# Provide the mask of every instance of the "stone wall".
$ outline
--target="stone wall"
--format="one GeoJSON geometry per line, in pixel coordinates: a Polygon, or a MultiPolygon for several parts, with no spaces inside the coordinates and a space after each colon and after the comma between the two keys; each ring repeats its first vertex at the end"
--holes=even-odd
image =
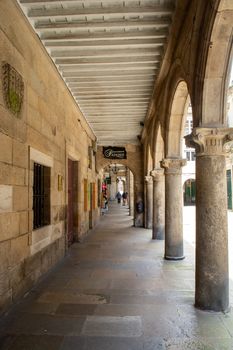
{"type": "MultiPolygon", "coordinates": [[[[96,175],[94,154],[92,158],[93,167],[89,169],[88,147],[95,141],[95,137],[82,115],[54,65],[15,2],[10,0],[2,0],[0,4],[0,63],[7,62],[21,75],[24,83],[24,94],[22,108],[18,116],[14,115],[7,107],[4,98],[2,73],[0,81],[0,312],[5,310],[21,295],[31,288],[41,275],[47,271],[60,259],[64,256],[67,245],[66,233],[67,229],[67,206],[68,202],[67,185],[68,157],[76,162],[77,188],[75,204],[75,240],[81,240],[89,229],[89,211],[84,211],[84,178],[90,183],[96,183],[96,175]],[[37,230],[33,230],[33,210],[32,206],[33,182],[33,166],[35,162],[51,167],[51,221],[49,225],[37,230]],[[58,188],[58,176],[63,180],[62,188],[58,188]]],[[[93,211],[93,227],[99,219],[99,209],[96,205],[93,211]]]]}

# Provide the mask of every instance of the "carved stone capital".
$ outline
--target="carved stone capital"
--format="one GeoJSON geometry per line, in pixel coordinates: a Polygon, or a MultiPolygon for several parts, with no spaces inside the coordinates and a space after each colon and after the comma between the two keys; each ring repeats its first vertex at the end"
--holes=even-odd
{"type": "Polygon", "coordinates": [[[181,168],[186,165],[187,162],[186,159],[176,158],[166,158],[161,161],[161,168],[162,166],[165,170],[165,173],[168,174],[181,174],[181,168]]]}
{"type": "Polygon", "coordinates": [[[147,184],[152,183],[153,179],[152,180],[152,176],[145,176],[145,181],[147,184]]]}
{"type": "Polygon", "coordinates": [[[158,168],[159,169],[155,169],[150,172],[150,173],[152,177],[154,182],[156,182],[161,181],[164,175],[164,169],[158,168]]]}
{"type": "Polygon", "coordinates": [[[185,142],[188,147],[195,148],[197,156],[206,155],[224,155],[229,152],[233,145],[233,128],[195,128],[190,135],[185,136],[185,142]]]}

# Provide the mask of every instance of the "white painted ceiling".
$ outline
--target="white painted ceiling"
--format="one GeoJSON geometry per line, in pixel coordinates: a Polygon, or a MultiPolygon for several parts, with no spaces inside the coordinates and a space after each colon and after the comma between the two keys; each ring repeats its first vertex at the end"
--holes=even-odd
{"type": "Polygon", "coordinates": [[[21,7],[52,58],[83,114],[96,134],[99,145],[114,145],[132,143],[138,143],[138,137],[143,129],[140,123],[145,120],[155,81],[163,55],[175,6],[175,0],[125,0],[61,0],[18,0],[21,7]]]}

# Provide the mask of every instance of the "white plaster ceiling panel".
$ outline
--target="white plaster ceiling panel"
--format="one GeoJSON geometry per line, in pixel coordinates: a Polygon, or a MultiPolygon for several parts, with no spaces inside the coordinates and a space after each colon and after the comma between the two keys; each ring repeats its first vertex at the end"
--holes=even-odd
{"type": "Polygon", "coordinates": [[[116,0],[18,0],[22,9],[42,41],[81,110],[96,135],[100,145],[136,143],[142,128],[139,124],[145,119],[150,101],[153,88],[163,55],[175,6],[175,0],[143,0],[139,1],[131,0],[124,1],[116,0]]]}

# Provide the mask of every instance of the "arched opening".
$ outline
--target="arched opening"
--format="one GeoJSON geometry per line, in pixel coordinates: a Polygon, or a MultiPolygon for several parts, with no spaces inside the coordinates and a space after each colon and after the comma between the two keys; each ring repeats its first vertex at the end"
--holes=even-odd
{"type": "Polygon", "coordinates": [[[183,158],[186,159],[186,164],[182,169],[182,183],[183,183],[190,178],[194,178],[195,180],[195,162],[196,156],[195,149],[185,144],[185,139],[184,137],[191,134],[193,129],[193,120],[192,107],[190,101],[188,107],[189,108],[185,111],[186,113],[184,116],[183,136],[182,147],[183,158]]]}
{"type": "Polygon", "coordinates": [[[153,159],[154,165],[153,163],[153,168],[160,168],[160,163],[164,157],[164,141],[162,135],[161,129],[161,125],[159,124],[157,128],[155,140],[153,153],[153,159]]]}
{"type": "Polygon", "coordinates": [[[187,108],[185,108],[185,113],[183,117],[183,125],[182,150],[183,158],[186,159],[186,165],[182,167],[182,173],[183,195],[183,233],[184,241],[191,243],[195,248],[195,232],[196,224],[195,226],[196,210],[195,206],[196,202],[196,180],[195,182],[196,174],[196,156],[195,149],[190,147],[186,145],[184,137],[192,133],[193,127],[193,115],[192,108],[189,96],[187,98],[187,108]]]}
{"type": "Polygon", "coordinates": [[[227,90],[227,100],[226,98],[227,105],[226,109],[227,117],[227,123],[228,127],[233,127],[233,60],[232,58],[229,65],[230,67],[229,79],[227,79],[229,82],[227,90]]]}
{"type": "Polygon", "coordinates": [[[202,106],[202,118],[201,123],[202,127],[225,126],[229,125],[227,118],[227,92],[229,85],[231,74],[230,76],[232,57],[232,34],[233,12],[233,2],[229,1],[221,0],[219,4],[210,38],[208,42],[208,55],[206,65],[204,83],[202,106]]]}
{"type": "Polygon", "coordinates": [[[150,175],[150,173],[153,168],[153,161],[152,157],[150,144],[148,144],[147,151],[147,168],[146,175],[150,175]]]}
{"type": "Polygon", "coordinates": [[[179,260],[184,259],[183,236],[183,200],[182,177],[182,167],[186,164],[186,160],[183,157],[183,148],[184,144],[183,137],[185,133],[185,128],[186,124],[190,125],[187,114],[190,101],[187,84],[182,80],[177,83],[171,103],[170,112],[167,122],[167,129],[165,147],[165,158],[161,164],[165,172],[165,233],[165,259],[170,260],[179,260]]]}
{"type": "Polygon", "coordinates": [[[153,210],[153,183],[151,175],[151,172],[153,168],[153,161],[151,153],[151,146],[150,148],[151,140],[151,136],[147,139],[149,139],[145,146],[144,155],[144,204],[145,202],[144,209],[145,213],[144,218],[144,227],[150,229],[152,228],[153,210]]]}
{"type": "Polygon", "coordinates": [[[168,121],[166,151],[166,158],[181,158],[182,156],[184,129],[185,123],[187,116],[188,108],[190,104],[190,99],[188,93],[188,89],[187,85],[185,81],[180,81],[177,86],[172,102],[169,121],[168,121]]]}
{"type": "Polygon", "coordinates": [[[164,141],[162,135],[160,122],[154,131],[155,132],[154,136],[153,159],[153,173],[152,171],[153,179],[153,217],[152,234],[152,238],[159,240],[164,240],[165,232],[165,187],[164,172],[160,166],[161,162],[164,157],[164,141]]]}
{"type": "Polygon", "coordinates": [[[195,179],[190,179],[186,180],[183,186],[183,190],[184,206],[186,206],[195,205],[196,197],[196,184],[195,179]]]}
{"type": "Polygon", "coordinates": [[[111,203],[117,203],[125,207],[129,212],[129,216],[134,216],[134,176],[132,171],[126,165],[116,162],[117,163],[111,162],[104,167],[102,171],[101,195],[101,211],[102,215],[107,212],[111,203]]]}

